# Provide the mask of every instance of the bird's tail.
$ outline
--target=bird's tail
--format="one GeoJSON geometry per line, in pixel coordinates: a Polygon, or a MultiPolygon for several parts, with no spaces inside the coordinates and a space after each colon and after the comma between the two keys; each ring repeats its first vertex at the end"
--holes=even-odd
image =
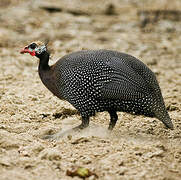
{"type": "Polygon", "coordinates": [[[166,127],[172,130],[174,129],[174,127],[170,117],[166,109],[165,107],[163,111],[159,111],[155,112],[155,114],[158,119],[163,122],[166,127]]]}

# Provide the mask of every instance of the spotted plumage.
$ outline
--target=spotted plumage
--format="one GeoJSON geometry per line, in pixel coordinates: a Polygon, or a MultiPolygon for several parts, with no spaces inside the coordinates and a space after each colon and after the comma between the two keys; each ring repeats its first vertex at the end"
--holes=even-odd
{"type": "MultiPolygon", "coordinates": [[[[35,55],[40,59],[39,68],[39,74],[42,81],[47,88],[55,95],[61,99],[67,100],[70,103],[79,111],[82,117],[82,124],[77,127],[80,128],[86,128],[89,124],[89,117],[94,116],[96,112],[108,111],[111,117],[109,127],[111,131],[114,127],[118,118],[116,112],[119,111],[125,112],[137,115],[144,115],[150,117],[155,117],[162,121],[167,128],[173,129],[173,125],[165,106],[159,85],[153,72],[144,64],[141,61],[130,55],[109,50],[88,50],[76,52],[67,55],[58,60],[53,66],[48,66],[49,54],[46,49],[40,54],[35,55]]],[[[27,48],[25,51],[20,51],[23,53],[27,52],[27,48]]]]}

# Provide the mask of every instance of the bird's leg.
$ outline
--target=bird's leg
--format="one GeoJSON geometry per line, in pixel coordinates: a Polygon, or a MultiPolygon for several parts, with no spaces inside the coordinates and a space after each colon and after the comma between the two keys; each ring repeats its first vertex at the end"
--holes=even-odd
{"type": "Polygon", "coordinates": [[[110,115],[110,121],[109,125],[108,130],[113,130],[113,129],[115,126],[118,119],[118,118],[117,114],[115,110],[110,110],[108,111],[110,115]]]}
{"type": "Polygon", "coordinates": [[[82,117],[82,123],[79,125],[73,128],[73,130],[80,130],[85,128],[89,126],[89,117],[82,117]]]}

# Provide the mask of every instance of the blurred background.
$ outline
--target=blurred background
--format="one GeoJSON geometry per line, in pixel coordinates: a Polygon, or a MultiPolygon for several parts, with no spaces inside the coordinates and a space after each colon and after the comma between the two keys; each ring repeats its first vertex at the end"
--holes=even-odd
{"type": "MultiPolygon", "coordinates": [[[[179,179],[181,175],[181,95],[181,0],[175,0],[51,0],[0,0],[0,174],[2,179],[26,179],[69,179],[66,175],[66,169],[74,165],[85,166],[97,173],[100,179],[179,179]],[[87,143],[80,141],[76,145],[70,144],[75,140],[67,139],[61,140],[55,144],[41,140],[41,135],[54,133],[65,126],[70,127],[80,123],[80,117],[71,105],[54,97],[44,86],[39,79],[37,71],[38,60],[34,57],[19,54],[20,50],[31,42],[36,40],[49,41],[48,47],[51,53],[51,64],[55,63],[57,59],[68,53],[84,49],[111,49],[130,54],[140,59],[151,68],[156,75],[160,84],[167,108],[175,126],[175,131],[170,131],[164,128],[162,123],[155,119],[135,116],[127,114],[119,115],[119,121],[116,126],[114,135],[107,137],[104,133],[109,121],[109,116],[104,112],[91,119],[93,123],[103,126],[104,130],[90,132],[89,136],[84,134],[87,143]]],[[[79,139],[81,135],[73,137],[79,139]]]]}

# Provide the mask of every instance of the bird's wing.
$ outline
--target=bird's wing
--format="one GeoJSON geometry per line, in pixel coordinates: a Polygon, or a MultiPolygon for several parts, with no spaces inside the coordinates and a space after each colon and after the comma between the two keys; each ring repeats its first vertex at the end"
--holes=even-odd
{"type": "Polygon", "coordinates": [[[101,98],[106,99],[124,99],[126,100],[136,98],[141,98],[145,96],[147,94],[149,94],[149,90],[147,87],[145,80],[131,67],[129,65],[126,61],[126,60],[118,58],[119,57],[114,57],[109,60],[105,62],[105,64],[109,69],[107,76],[108,76],[108,80],[104,81],[104,80],[100,83],[102,83],[100,90],[100,94],[101,98]]]}

